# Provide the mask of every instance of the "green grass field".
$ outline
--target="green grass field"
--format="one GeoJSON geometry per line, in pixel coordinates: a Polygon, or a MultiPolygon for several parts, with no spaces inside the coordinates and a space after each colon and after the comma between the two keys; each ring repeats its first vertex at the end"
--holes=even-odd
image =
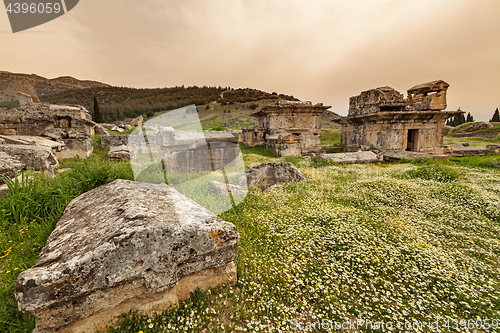
{"type": "MultiPolygon", "coordinates": [[[[482,157],[456,158],[443,162],[419,162],[394,164],[341,166],[314,164],[304,158],[291,160],[308,179],[301,184],[291,183],[268,192],[252,191],[237,208],[223,213],[220,217],[235,224],[240,234],[237,264],[238,280],[236,286],[212,288],[205,292],[198,291],[177,307],[153,317],[145,317],[137,313],[123,314],[107,332],[291,332],[301,324],[362,319],[387,322],[440,321],[441,325],[454,320],[500,319],[500,154],[482,157]]],[[[66,161],[60,166],[72,168],[53,179],[38,175],[22,187],[11,184],[12,194],[0,199],[0,332],[30,332],[34,326],[33,317],[19,312],[14,297],[14,283],[19,273],[31,266],[69,201],[84,192],[118,178],[133,179],[129,162],[107,162],[103,149],[97,148],[90,159],[66,161]]],[[[286,159],[275,158],[264,147],[242,147],[245,165],[286,159]]],[[[473,332],[466,326],[457,324],[456,332],[473,332]]],[[[318,326],[307,331],[327,332],[318,326]]],[[[495,332],[499,330],[483,328],[482,332],[495,332]]]]}

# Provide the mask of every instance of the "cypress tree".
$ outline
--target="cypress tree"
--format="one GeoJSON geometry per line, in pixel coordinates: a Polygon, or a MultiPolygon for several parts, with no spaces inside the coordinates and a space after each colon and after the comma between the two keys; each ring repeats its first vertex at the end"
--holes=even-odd
{"type": "Polygon", "coordinates": [[[101,111],[97,100],[95,96],[94,97],[94,108],[93,117],[93,121],[97,123],[102,123],[104,122],[103,115],[101,111]]]}
{"type": "Polygon", "coordinates": [[[495,112],[492,118],[489,122],[500,122],[500,115],[499,110],[500,109],[496,108],[495,112]]]}
{"type": "Polygon", "coordinates": [[[474,122],[473,116],[470,114],[470,111],[467,115],[466,123],[467,122],[474,122]]]}

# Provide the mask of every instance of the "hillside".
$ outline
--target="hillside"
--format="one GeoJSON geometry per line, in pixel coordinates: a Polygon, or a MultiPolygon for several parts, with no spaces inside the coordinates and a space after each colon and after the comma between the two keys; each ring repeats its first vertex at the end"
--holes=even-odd
{"type": "Polygon", "coordinates": [[[245,88],[237,89],[226,87],[200,87],[196,86],[188,87],[181,86],[166,88],[143,89],[120,87],[100,87],[66,91],[55,94],[42,96],[39,98],[43,101],[55,104],[77,104],[82,105],[92,112],[94,105],[94,95],[97,99],[106,121],[122,120],[148,114],[150,116],[156,113],[171,110],[193,104],[199,106],[199,110],[213,111],[222,113],[231,109],[241,109],[252,110],[264,103],[272,103],[279,99],[298,100],[292,96],[281,94],[264,92],[256,89],[245,88]]]}
{"type": "Polygon", "coordinates": [[[6,71],[0,71],[0,103],[5,102],[17,101],[17,92],[20,91],[30,94],[40,96],[57,93],[62,91],[98,87],[109,87],[109,85],[94,81],[84,80],[79,80],[69,76],[65,76],[52,79],[48,79],[44,77],[34,74],[29,74],[13,73],[6,71]]]}

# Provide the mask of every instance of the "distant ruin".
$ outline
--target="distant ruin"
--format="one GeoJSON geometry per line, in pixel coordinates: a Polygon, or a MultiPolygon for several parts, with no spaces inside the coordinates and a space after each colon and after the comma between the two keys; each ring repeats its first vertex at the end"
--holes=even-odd
{"type": "Polygon", "coordinates": [[[91,119],[91,115],[83,106],[75,105],[57,105],[41,102],[38,97],[29,95],[19,92],[18,95],[20,104],[20,108],[0,108],[0,135],[8,135],[14,138],[18,136],[36,136],[52,140],[57,141],[63,144],[62,149],[54,152],[55,156],[59,159],[73,158],[77,156],[84,158],[91,155],[93,148],[93,141],[88,137],[94,134],[94,128],[96,125],[91,119]]]}
{"type": "Polygon", "coordinates": [[[465,112],[461,111],[443,111],[446,107],[446,94],[449,84],[441,80],[437,80],[412,87],[407,92],[407,98],[393,88],[387,86],[369,90],[350,98],[348,116],[344,117],[329,111],[325,113],[335,122],[342,124],[341,143],[344,150],[353,151],[370,148],[432,153],[442,153],[442,146],[446,119],[465,112]]]}
{"type": "Polygon", "coordinates": [[[253,116],[258,118],[258,126],[250,126],[242,129],[243,135],[243,142],[248,146],[265,145],[271,152],[280,157],[291,156],[300,156],[304,154],[317,152],[321,152],[321,143],[320,138],[322,113],[331,106],[325,106],[321,103],[313,105],[311,102],[280,101],[278,104],[266,106],[252,113],[253,116]]]}

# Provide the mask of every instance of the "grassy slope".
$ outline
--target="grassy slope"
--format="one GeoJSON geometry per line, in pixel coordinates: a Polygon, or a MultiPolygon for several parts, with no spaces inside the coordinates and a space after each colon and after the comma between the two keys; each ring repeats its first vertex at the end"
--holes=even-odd
{"type": "MultiPolygon", "coordinates": [[[[293,161],[309,179],[304,183],[286,185],[271,192],[253,192],[235,209],[222,214],[222,218],[235,224],[241,236],[237,264],[239,283],[232,288],[215,288],[206,293],[198,292],[179,307],[152,319],[133,314],[126,315],[110,332],[165,332],[164,327],[170,327],[170,331],[229,331],[241,329],[270,331],[274,327],[290,332],[292,318],[307,320],[358,318],[377,320],[424,320],[448,316],[454,319],[482,317],[500,318],[499,258],[500,252],[500,155],[425,164],[395,164],[315,167],[304,158],[293,161]]],[[[54,179],[36,178],[36,184],[0,200],[0,249],[3,261],[0,270],[0,332],[26,332],[34,326],[32,317],[19,313],[13,296],[13,284],[19,272],[31,266],[66,204],[74,197],[83,192],[117,178],[132,178],[129,163],[106,163],[102,150],[97,149],[95,158],[64,162],[62,166],[74,168],[54,179]]],[[[246,165],[268,161],[280,161],[261,147],[250,148],[241,146],[246,165]]]]}

